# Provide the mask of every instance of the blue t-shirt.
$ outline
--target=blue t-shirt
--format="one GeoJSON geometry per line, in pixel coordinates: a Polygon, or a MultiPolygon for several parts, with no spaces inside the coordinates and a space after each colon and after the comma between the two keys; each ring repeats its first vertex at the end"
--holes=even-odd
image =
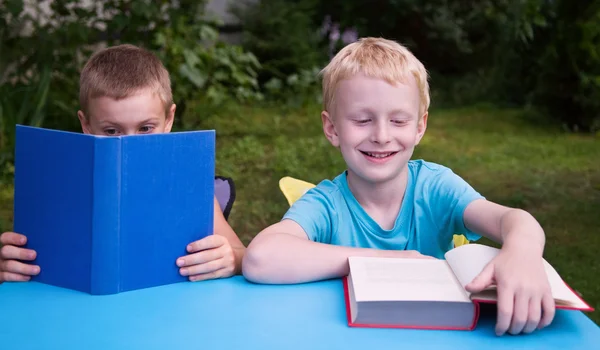
{"type": "Polygon", "coordinates": [[[443,259],[445,253],[453,247],[453,234],[464,234],[470,240],[478,240],[480,236],[468,230],[464,225],[463,214],[469,203],[483,197],[461,178],[446,167],[421,160],[413,160],[408,162],[408,177],[407,186],[399,214],[392,230],[384,230],[372,219],[360,205],[350,190],[347,183],[346,172],[339,175],[332,181],[324,180],[295,202],[282,219],[292,219],[301,226],[312,241],[343,246],[392,250],[416,250],[423,254],[443,259]]]}

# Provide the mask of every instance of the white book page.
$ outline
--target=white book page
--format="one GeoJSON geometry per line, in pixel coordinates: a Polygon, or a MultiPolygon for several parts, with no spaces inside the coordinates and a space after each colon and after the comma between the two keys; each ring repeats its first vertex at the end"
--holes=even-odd
{"type": "MultiPolygon", "coordinates": [[[[499,249],[479,244],[467,244],[451,250],[445,254],[445,258],[459,281],[463,287],[470,283],[483,269],[499,252],[499,249]]],[[[544,262],[545,271],[548,278],[554,299],[564,305],[568,305],[576,307],[586,308],[587,306],[576,294],[569,289],[557,272],[545,259],[544,262]]],[[[487,299],[495,299],[492,293],[490,298],[490,293],[485,293],[487,299]]]]}
{"type": "Polygon", "coordinates": [[[470,302],[468,295],[461,286],[448,265],[444,260],[432,259],[409,259],[362,257],[350,257],[349,261],[356,302],[367,301],[447,301],[470,302]]]}
{"type": "Polygon", "coordinates": [[[448,251],[445,255],[446,260],[456,276],[460,283],[463,287],[470,283],[498,253],[498,249],[484,245],[474,244],[466,244],[448,251]]]}

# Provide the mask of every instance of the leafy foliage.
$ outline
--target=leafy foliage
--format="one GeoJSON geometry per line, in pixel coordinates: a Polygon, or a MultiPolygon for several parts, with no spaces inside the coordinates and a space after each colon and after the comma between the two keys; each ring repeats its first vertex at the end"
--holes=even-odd
{"type": "Polygon", "coordinates": [[[543,108],[545,112],[564,122],[572,130],[583,130],[600,131],[600,2],[578,2],[563,0],[555,1],[554,13],[550,18],[551,25],[543,33],[544,42],[536,60],[538,64],[536,68],[537,76],[534,92],[532,96],[533,103],[543,108]]]}
{"type": "Polygon", "coordinates": [[[0,174],[9,175],[13,154],[15,124],[40,125],[69,130],[77,130],[78,88],[79,72],[84,63],[94,50],[107,45],[130,43],[144,47],[157,53],[171,73],[175,100],[180,106],[177,120],[182,124],[184,119],[195,118],[195,114],[184,118],[186,101],[201,100],[207,106],[217,105],[231,99],[243,102],[262,99],[257,82],[259,63],[255,56],[238,46],[224,44],[218,39],[217,23],[204,15],[204,1],[188,0],[109,0],[85,5],[76,0],[55,0],[51,2],[26,2],[22,0],[9,0],[0,3],[0,104],[0,174]]]}
{"type": "Polygon", "coordinates": [[[316,1],[310,0],[299,1],[295,0],[272,0],[250,1],[237,1],[231,9],[243,28],[242,41],[242,46],[247,50],[254,53],[262,64],[262,68],[259,72],[259,81],[263,89],[272,100],[283,101],[295,107],[307,102],[313,102],[318,99],[318,71],[326,61],[326,44],[318,27],[313,24],[312,17],[316,8],[316,1]]]}
{"type": "Polygon", "coordinates": [[[238,1],[232,8],[232,12],[240,22],[243,28],[242,45],[257,56],[263,65],[260,82],[264,82],[273,77],[284,80],[289,76],[304,70],[309,70],[316,66],[320,66],[325,58],[322,52],[321,36],[318,28],[313,25],[311,16],[314,11],[314,5],[312,0],[306,1],[269,0],[253,1],[238,1]]]}
{"type": "MultiPolygon", "coordinates": [[[[305,0],[264,0],[247,10],[243,19],[246,40],[243,44],[258,55],[270,67],[279,67],[282,62],[295,62],[293,66],[299,72],[315,56],[304,53],[309,46],[325,52],[335,34],[349,28],[357,31],[360,36],[379,36],[396,40],[408,46],[432,73],[432,89],[436,94],[433,104],[447,103],[464,104],[486,101],[504,105],[535,107],[574,130],[600,131],[600,29],[599,23],[600,1],[538,0],[485,0],[479,1],[455,0],[358,0],[354,1],[334,0],[327,1],[305,0]],[[303,9],[301,21],[288,16],[295,9],[303,9]],[[316,38],[315,31],[306,28],[322,28],[316,38]],[[324,27],[328,19],[336,25],[324,27]],[[310,15],[311,26],[305,23],[310,15]]],[[[284,70],[280,68],[262,72],[270,79],[277,78],[267,86],[272,90],[287,89],[284,70]]]]}

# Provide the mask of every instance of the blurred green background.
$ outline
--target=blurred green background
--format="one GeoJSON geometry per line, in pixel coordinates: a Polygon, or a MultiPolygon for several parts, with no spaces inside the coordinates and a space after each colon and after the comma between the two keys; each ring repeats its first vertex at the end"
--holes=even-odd
{"type": "MultiPolygon", "coordinates": [[[[406,44],[424,63],[431,75],[432,101],[429,128],[414,157],[448,165],[490,200],[530,211],[541,223],[547,235],[546,257],[572,287],[596,308],[600,309],[600,288],[596,280],[600,270],[597,254],[600,242],[600,1],[540,0],[428,0],[340,0],[154,1],[134,0],[26,2],[22,0],[0,1],[0,231],[12,230],[14,132],[16,123],[77,131],[78,87],[79,70],[93,51],[107,45],[130,43],[149,48],[161,58],[171,74],[177,110],[176,129],[213,128],[217,130],[217,174],[234,177],[239,192],[229,221],[246,244],[263,228],[281,218],[288,205],[277,186],[281,176],[291,176],[315,182],[335,176],[344,169],[343,159],[323,136],[320,123],[320,88],[317,73],[338,49],[362,36],[382,36],[406,44]]],[[[598,324],[600,311],[588,314],[598,324]]]]}

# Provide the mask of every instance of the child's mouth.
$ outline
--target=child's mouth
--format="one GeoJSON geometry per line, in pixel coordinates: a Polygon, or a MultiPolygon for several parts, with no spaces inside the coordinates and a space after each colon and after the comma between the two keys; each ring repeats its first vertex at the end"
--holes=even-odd
{"type": "Polygon", "coordinates": [[[372,152],[360,151],[361,153],[365,155],[368,160],[375,162],[384,162],[394,156],[394,155],[399,152],[372,152]]]}

